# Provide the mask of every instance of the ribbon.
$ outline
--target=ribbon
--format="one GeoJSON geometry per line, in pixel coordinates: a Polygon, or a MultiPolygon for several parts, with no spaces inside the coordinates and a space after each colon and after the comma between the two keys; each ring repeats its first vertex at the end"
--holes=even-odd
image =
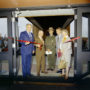
{"type": "Polygon", "coordinates": [[[65,42],[66,43],[74,41],[80,38],[81,37],[77,37],[72,39],[71,39],[65,42]]]}
{"type": "MultiPolygon", "coordinates": [[[[23,40],[18,40],[16,38],[15,41],[22,42],[28,42],[32,44],[39,44],[40,46],[40,50],[41,50],[43,45],[39,43],[29,41],[23,40]]],[[[14,40],[12,37],[8,37],[8,39],[10,39],[14,40]]]]}

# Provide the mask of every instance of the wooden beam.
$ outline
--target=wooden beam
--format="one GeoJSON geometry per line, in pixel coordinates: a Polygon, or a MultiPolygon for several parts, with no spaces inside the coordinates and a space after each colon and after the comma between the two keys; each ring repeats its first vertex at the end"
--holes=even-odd
{"type": "Polygon", "coordinates": [[[62,28],[66,28],[71,22],[73,19],[73,17],[71,17],[67,19],[62,28]]]}
{"type": "Polygon", "coordinates": [[[33,24],[40,29],[43,29],[39,23],[33,18],[28,18],[30,17],[26,18],[33,24]]]}

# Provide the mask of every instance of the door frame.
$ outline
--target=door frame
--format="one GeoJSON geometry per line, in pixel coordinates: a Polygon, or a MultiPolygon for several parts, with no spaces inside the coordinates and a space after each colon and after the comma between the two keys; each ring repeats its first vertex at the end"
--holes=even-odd
{"type": "MultiPolygon", "coordinates": [[[[11,47],[12,47],[12,40],[8,39],[8,51],[6,52],[1,52],[0,55],[0,59],[3,60],[7,60],[8,61],[9,69],[9,75],[12,76],[13,74],[12,62],[13,58],[13,51],[11,47]]],[[[7,29],[8,37],[12,37],[12,22],[11,18],[12,16],[11,12],[5,11],[7,12],[0,12],[0,17],[6,17],[7,19],[7,29]]]]}
{"type": "Polygon", "coordinates": [[[20,60],[20,58],[18,54],[20,50],[19,46],[19,42],[16,41],[16,39],[19,40],[19,36],[18,23],[18,18],[14,11],[12,11],[12,27],[13,39],[14,39],[13,42],[13,47],[14,45],[13,50],[13,70],[14,76],[17,76],[19,71],[20,62],[19,58],[20,60]]]}
{"type": "MultiPolygon", "coordinates": [[[[17,17],[25,17],[25,16],[22,15],[19,16],[19,12],[20,14],[23,13],[24,11],[16,11],[14,12],[14,16],[16,19],[17,17]],[[16,16],[16,17],[15,16],[16,16]]],[[[39,17],[37,15],[35,16],[32,13],[31,16],[26,16],[26,17],[36,17],[36,16],[39,17]]],[[[72,7],[74,14],[71,15],[75,16],[75,11],[77,10],[73,8],[72,7]]],[[[30,11],[29,13],[35,11],[35,10],[33,10],[31,11],[29,10],[30,11]]],[[[41,16],[41,17],[44,16],[43,14],[42,16],[41,15],[38,15],[41,16]]],[[[43,11],[43,9],[40,10],[40,11],[43,11]]],[[[14,66],[18,66],[18,64],[14,66]]],[[[18,22],[15,20],[16,23],[18,22]]],[[[47,16],[50,16],[50,15],[47,15],[47,16]]],[[[75,51],[77,48],[75,48],[75,51]]],[[[37,12],[38,10],[36,10],[37,12]]],[[[25,12],[27,12],[26,10],[25,12]]],[[[52,17],[53,15],[51,15],[52,17]]],[[[56,15],[57,17],[58,15],[56,15]]],[[[76,36],[75,34],[74,36],[76,36]]],[[[58,10],[58,9],[55,9],[58,10]]],[[[14,60],[17,61],[17,60],[14,60]]],[[[51,11],[49,10],[49,11],[51,11]]],[[[18,71],[17,72],[18,73],[18,71]]],[[[66,8],[65,8],[66,9],[66,8]]],[[[60,9],[61,10],[61,9],[60,9]]],[[[69,9],[68,9],[69,10],[69,9]]],[[[45,14],[46,15],[46,14],[45,14]]],[[[67,16],[68,16],[68,15],[67,16]]],[[[75,19],[74,19],[75,20],[75,19]]],[[[74,25],[75,26],[75,25],[74,25]]],[[[17,27],[17,26],[16,26],[17,27]]],[[[77,33],[76,33],[77,34],[77,33]]],[[[73,66],[74,67],[74,66],[73,66]]],[[[17,74],[16,75],[17,75],[17,74]]]]}
{"type": "MultiPolygon", "coordinates": [[[[85,13],[90,12],[90,7],[78,7],[75,12],[75,37],[81,36],[80,37],[80,39],[76,40],[75,43],[75,49],[74,47],[75,51],[74,50],[75,54],[74,61],[75,65],[74,68],[75,72],[74,70],[74,75],[77,77],[79,77],[83,75],[82,70],[83,65],[82,67],[83,63],[82,59],[89,61],[90,53],[90,51],[82,51],[82,13],[85,13]]],[[[90,27],[90,26],[89,25],[89,27],[90,27]]],[[[89,31],[89,33],[90,33],[90,32],[89,31]]],[[[90,41],[90,38],[89,39],[90,41]]],[[[86,73],[87,73],[87,72],[86,71],[86,73]]]]}

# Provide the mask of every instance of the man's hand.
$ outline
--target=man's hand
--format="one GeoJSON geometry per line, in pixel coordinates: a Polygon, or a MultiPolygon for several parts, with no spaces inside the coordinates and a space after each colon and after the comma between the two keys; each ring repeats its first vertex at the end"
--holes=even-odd
{"type": "Polygon", "coordinates": [[[35,45],[39,48],[40,48],[40,44],[35,45]]]}
{"type": "Polygon", "coordinates": [[[35,53],[34,49],[32,53],[34,54],[35,53]]]}
{"type": "Polygon", "coordinates": [[[46,50],[49,52],[52,50],[48,49],[46,50]]]}
{"type": "Polygon", "coordinates": [[[61,50],[59,48],[57,52],[60,52],[61,50]]]}
{"type": "Polygon", "coordinates": [[[26,45],[30,44],[30,42],[25,42],[25,46],[26,45]]]}

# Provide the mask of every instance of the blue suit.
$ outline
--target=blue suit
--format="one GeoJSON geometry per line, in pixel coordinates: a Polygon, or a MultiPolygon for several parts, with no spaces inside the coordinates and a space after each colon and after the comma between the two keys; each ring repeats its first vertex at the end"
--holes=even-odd
{"type": "MultiPolygon", "coordinates": [[[[21,49],[22,63],[22,70],[23,76],[26,76],[31,74],[31,70],[32,56],[32,52],[34,49],[34,45],[32,44],[25,45],[25,43],[24,42],[20,42],[21,44],[21,49]]],[[[31,32],[31,36],[30,38],[27,32],[28,31],[23,31],[25,32],[21,32],[20,36],[20,40],[24,40],[34,42],[34,37],[32,33],[31,32]]]]}

